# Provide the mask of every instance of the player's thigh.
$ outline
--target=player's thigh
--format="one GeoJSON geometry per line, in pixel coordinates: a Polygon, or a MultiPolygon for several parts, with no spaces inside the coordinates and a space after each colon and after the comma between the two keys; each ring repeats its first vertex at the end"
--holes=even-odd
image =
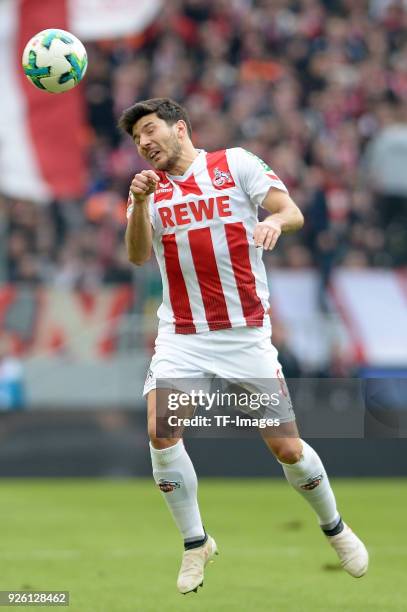
{"type": "Polygon", "coordinates": [[[268,329],[256,328],[250,329],[246,328],[241,334],[242,344],[237,354],[235,364],[231,363],[231,372],[235,383],[245,389],[251,396],[250,406],[256,409],[257,415],[252,415],[272,420],[276,423],[276,427],[268,427],[263,432],[263,437],[286,438],[292,438],[298,435],[295,419],[295,415],[289,391],[280,362],[278,360],[278,352],[271,342],[270,333],[268,329]]]}
{"type": "MultiPolygon", "coordinates": [[[[254,417],[259,416],[276,424],[259,430],[262,436],[272,453],[282,462],[295,463],[301,456],[302,447],[289,391],[283,372],[282,367],[278,360],[278,352],[272,344],[269,329],[265,328],[246,328],[237,332],[231,339],[235,345],[235,352],[231,355],[230,359],[219,361],[219,376],[226,379],[232,380],[234,384],[243,388],[257,401],[256,408],[256,414],[252,413],[254,417]]],[[[243,411],[250,413],[250,409],[243,411]]]]}
{"type": "Polygon", "coordinates": [[[156,338],[155,351],[151,360],[144,385],[143,396],[147,396],[151,390],[168,386],[172,388],[187,392],[196,386],[195,382],[199,382],[211,375],[209,368],[210,363],[203,339],[200,334],[187,335],[162,333],[156,338]]]}

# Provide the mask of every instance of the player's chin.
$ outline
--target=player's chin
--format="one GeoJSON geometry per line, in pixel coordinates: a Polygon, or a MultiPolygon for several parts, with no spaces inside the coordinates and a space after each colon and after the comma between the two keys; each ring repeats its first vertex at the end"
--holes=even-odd
{"type": "Polygon", "coordinates": [[[168,159],[164,153],[159,153],[155,159],[152,162],[153,167],[158,170],[165,171],[167,168],[168,163],[168,159]]]}
{"type": "Polygon", "coordinates": [[[167,164],[165,163],[159,163],[155,164],[155,169],[158,171],[166,171],[167,169],[167,164]]]}

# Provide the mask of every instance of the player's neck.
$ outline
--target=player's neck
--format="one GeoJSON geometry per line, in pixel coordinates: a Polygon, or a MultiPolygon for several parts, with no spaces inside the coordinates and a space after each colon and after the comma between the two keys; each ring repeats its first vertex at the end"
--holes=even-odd
{"type": "Polygon", "coordinates": [[[199,154],[199,150],[195,149],[192,145],[183,149],[180,156],[177,160],[175,164],[171,168],[167,170],[167,173],[171,175],[178,176],[182,175],[187,172],[188,169],[199,154]]]}

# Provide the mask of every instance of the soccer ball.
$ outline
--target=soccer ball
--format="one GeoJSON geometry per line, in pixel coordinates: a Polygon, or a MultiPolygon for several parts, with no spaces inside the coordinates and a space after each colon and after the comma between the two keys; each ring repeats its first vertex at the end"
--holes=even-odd
{"type": "Polygon", "coordinates": [[[46,29],[35,35],[27,44],[24,50],[22,60],[24,72],[30,82],[39,89],[54,93],[62,93],[75,87],[84,77],[87,67],[87,54],[85,48],[78,38],[70,33],[60,29],[46,29]]]}

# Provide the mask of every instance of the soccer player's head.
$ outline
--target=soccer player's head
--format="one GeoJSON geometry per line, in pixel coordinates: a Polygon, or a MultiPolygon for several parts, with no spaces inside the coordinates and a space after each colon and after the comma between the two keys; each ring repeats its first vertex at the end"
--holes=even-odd
{"type": "Polygon", "coordinates": [[[146,160],[156,169],[171,172],[181,155],[184,147],[192,145],[190,141],[192,132],[190,120],[185,109],[174,101],[168,98],[155,98],[139,102],[124,111],[119,120],[119,127],[133,138],[139,153],[146,160]]]}

